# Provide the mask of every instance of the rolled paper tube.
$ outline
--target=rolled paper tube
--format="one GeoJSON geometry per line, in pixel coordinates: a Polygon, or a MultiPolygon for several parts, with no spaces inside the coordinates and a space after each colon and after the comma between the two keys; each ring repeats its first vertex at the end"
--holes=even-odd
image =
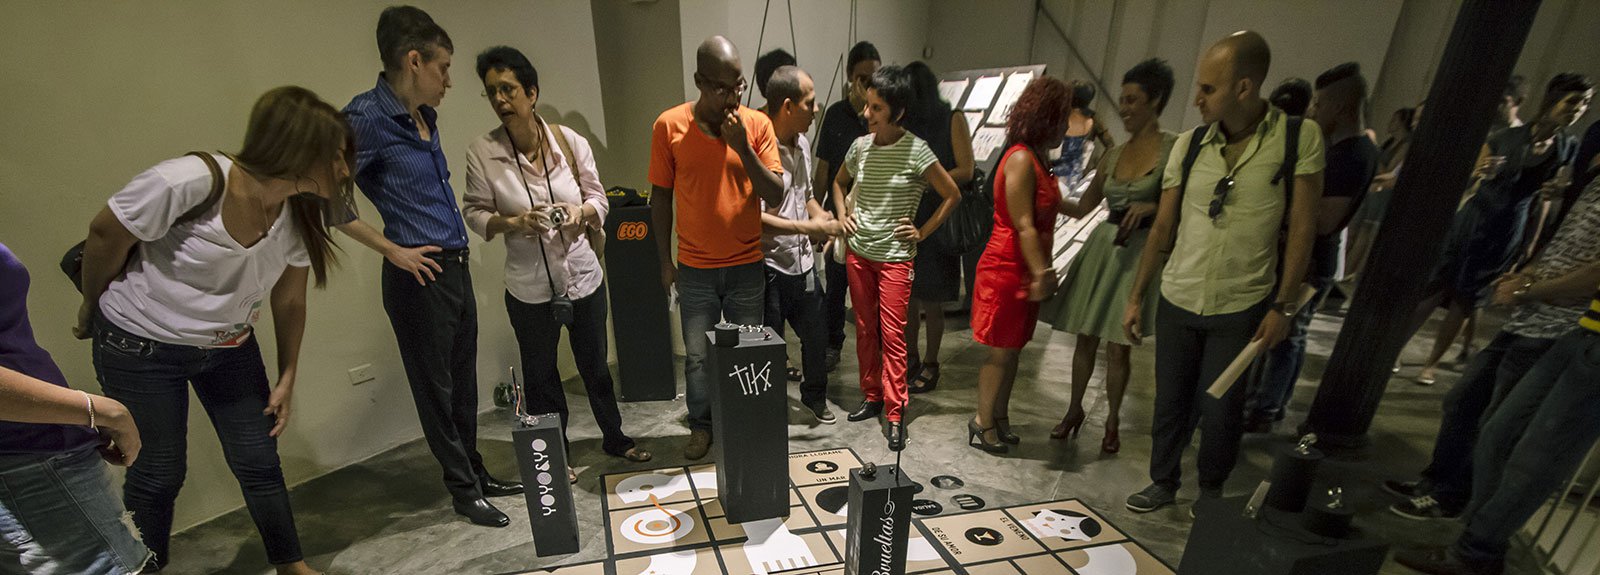
{"type": "MultiPolygon", "coordinates": [[[[1215,398],[1222,398],[1229,390],[1256,358],[1265,348],[1263,340],[1252,340],[1229,365],[1207,390],[1208,394],[1215,398]]],[[[1315,289],[1308,284],[1301,284],[1299,292],[1300,296],[1297,304],[1297,310],[1304,309],[1315,295],[1315,289]]]]}

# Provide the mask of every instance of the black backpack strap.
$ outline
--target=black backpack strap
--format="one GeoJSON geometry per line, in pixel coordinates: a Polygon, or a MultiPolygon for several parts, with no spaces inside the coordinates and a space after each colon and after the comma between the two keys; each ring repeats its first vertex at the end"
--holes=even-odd
{"type": "Polygon", "coordinates": [[[1303,123],[1303,118],[1299,116],[1288,116],[1285,128],[1285,147],[1283,161],[1278,172],[1271,181],[1275,185],[1282,181],[1285,198],[1285,221],[1287,222],[1292,205],[1294,193],[1294,172],[1299,160],[1298,149],[1298,143],[1303,123]]]}
{"type": "Polygon", "coordinates": [[[180,215],[178,219],[173,222],[173,226],[199,218],[217,204],[221,197],[225,186],[225,177],[219,164],[212,154],[199,151],[192,151],[185,155],[198,157],[207,165],[212,177],[212,185],[209,193],[204,201],[180,215]]]}
{"type": "Polygon", "coordinates": [[[1174,218],[1173,228],[1171,232],[1172,243],[1168,247],[1169,251],[1176,242],[1178,224],[1181,219],[1183,209],[1182,198],[1186,192],[1191,170],[1196,162],[1202,148],[1204,139],[1209,129],[1209,124],[1204,124],[1192,130],[1188,146],[1181,166],[1179,191],[1179,206],[1174,218]]]}

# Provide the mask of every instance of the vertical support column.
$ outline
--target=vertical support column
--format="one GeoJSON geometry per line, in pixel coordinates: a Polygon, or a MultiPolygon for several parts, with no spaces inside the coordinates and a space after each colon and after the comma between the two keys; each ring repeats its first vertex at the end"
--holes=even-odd
{"type": "Polygon", "coordinates": [[[672,353],[671,324],[668,312],[668,298],[659,278],[659,257],[656,252],[655,235],[648,206],[612,207],[606,221],[607,235],[605,262],[619,377],[620,399],[626,402],[671,400],[676,397],[677,387],[672,353]]]}
{"type": "Polygon", "coordinates": [[[520,422],[513,430],[512,435],[519,468],[525,489],[524,493],[537,556],[541,557],[576,553],[580,550],[577,519],[573,496],[566,472],[568,466],[559,414],[552,413],[529,418],[532,421],[520,422]]]}
{"type": "Polygon", "coordinates": [[[896,465],[885,465],[874,468],[858,468],[850,471],[845,559],[845,575],[904,575],[905,571],[914,484],[896,465]]]}
{"type": "Polygon", "coordinates": [[[759,332],[727,334],[723,337],[736,338],[733,346],[718,345],[717,331],[705,333],[709,341],[707,368],[714,379],[712,404],[719,499],[730,522],[737,523],[787,516],[789,512],[789,493],[787,427],[787,381],[785,377],[785,343],[770,327],[759,332]]]}
{"type": "Polygon", "coordinates": [[[1437,265],[1440,249],[1486,133],[1505,81],[1511,74],[1540,5],[1540,0],[1466,0],[1462,5],[1429,95],[1426,107],[1379,234],[1313,404],[1304,431],[1314,431],[1325,446],[1362,447],[1395,362],[1410,335],[1409,325],[1429,272],[1437,265]]]}

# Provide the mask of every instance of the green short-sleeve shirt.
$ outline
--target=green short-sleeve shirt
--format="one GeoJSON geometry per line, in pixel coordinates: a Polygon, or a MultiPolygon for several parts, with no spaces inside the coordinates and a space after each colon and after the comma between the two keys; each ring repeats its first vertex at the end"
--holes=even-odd
{"type": "MultiPolygon", "coordinates": [[[[1201,316],[1241,312],[1269,297],[1276,290],[1279,241],[1286,203],[1282,182],[1272,184],[1284,161],[1287,115],[1275,108],[1270,108],[1237,164],[1230,170],[1222,153],[1227,140],[1216,127],[1208,130],[1182,198],[1181,213],[1176,243],[1162,276],[1161,294],[1174,305],[1201,316]],[[1231,174],[1236,181],[1219,217],[1215,221],[1208,215],[1217,182],[1231,174]]],[[[1323,136],[1316,122],[1304,120],[1299,133],[1299,157],[1293,173],[1298,176],[1320,174],[1325,166],[1323,136]]],[[[1163,175],[1163,189],[1178,188],[1182,179],[1182,164],[1193,134],[1192,130],[1181,135],[1174,144],[1163,175]]]]}
{"type": "Polygon", "coordinates": [[[858,229],[847,243],[852,252],[877,262],[900,262],[912,260],[916,254],[916,242],[894,239],[893,232],[899,219],[914,217],[922,195],[928,185],[923,174],[928,167],[939,160],[924,140],[907,132],[895,142],[886,146],[875,145],[871,134],[859,138],[853,142],[842,164],[855,181],[851,192],[858,229]]]}

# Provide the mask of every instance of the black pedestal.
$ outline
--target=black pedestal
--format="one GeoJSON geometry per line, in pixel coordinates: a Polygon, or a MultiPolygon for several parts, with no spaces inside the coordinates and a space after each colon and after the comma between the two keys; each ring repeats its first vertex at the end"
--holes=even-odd
{"type": "Polygon", "coordinates": [[[1386,544],[1362,537],[1335,539],[1318,536],[1303,529],[1303,514],[1286,512],[1264,505],[1255,520],[1241,516],[1247,497],[1201,500],[1195,507],[1196,517],[1178,571],[1178,575],[1376,575],[1382,566],[1388,549],[1386,544]]]}
{"type": "Polygon", "coordinates": [[[655,245],[655,235],[648,206],[613,207],[607,216],[605,262],[619,375],[620,399],[625,402],[670,400],[676,397],[677,389],[672,353],[672,345],[667,293],[660,283],[660,264],[655,245]]]}
{"type": "Polygon", "coordinates": [[[905,575],[911,508],[916,484],[894,465],[885,465],[877,468],[872,477],[863,477],[860,469],[851,470],[850,477],[845,557],[845,575],[905,575]]]}
{"type": "Polygon", "coordinates": [[[513,430],[513,442],[522,479],[536,553],[540,557],[575,553],[579,551],[577,515],[574,506],[571,486],[567,480],[567,464],[559,416],[553,413],[539,416],[530,424],[519,423],[513,430]]]}
{"type": "Polygon", "coordinates": [[[706,368],[713,382],[712,399],[713,434],[717,460],[718,496],[730,522],[737,523],[786,516],[789,511],[789,490],[787,430],[787,381],[785,375],[785,344],[769,327],[760,333],[741,333],[736,347],[715,346],[715,332],[706,332],[709,347],[706,368]]]}

